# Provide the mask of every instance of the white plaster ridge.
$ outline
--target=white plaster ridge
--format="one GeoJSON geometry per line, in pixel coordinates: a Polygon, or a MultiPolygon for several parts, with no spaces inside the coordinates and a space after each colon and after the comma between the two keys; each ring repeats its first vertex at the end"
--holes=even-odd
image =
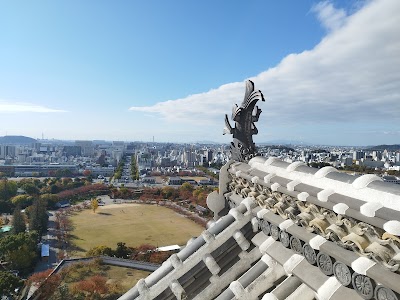
{"type": "Polygon", "coordinates": [[[237,281],[233,281],[229,286],[229,287],[233,293],[235,295],[236,299],[241,300],[245,300],[248,298],[246,298],[247,296],[245,290],[241,284],[237,281]]]}
{"type": "Polygon", "coordinates": [[[376,181],[383,181],[383,179],[373,174],[365,174],[367,175],[363,175],[355,179],[352,185],[355,189],[361,189],[367,187],[371,182],[376,181]]]}
{"type": "Polygon", "coordinates": [[[251,182],[255,184],[257,184],[259,182],[260,178],[258,176],[254,176],[253,178],[252,176],[251,182]]]}
{"type": "Polygon", "coordinates": [[[177,300],[181,300],[184,298],[182,298],[185,292],[185,291],[179,282],[176,279],[171,282],[170,287],[171,290],[174,294],[177,299],[177,300]]]}
{"type": "Polygon", "coordinates": [[[384,230],[385,230],[389,233],[395,235],[400,235],[400,222],[395,220],[393,220],[386,222],[383,226],[384,230]]]}
{"type": "Polygon", "coordinates": [[[367,270],[377,263],[365,257],[360,257],[351,263],[351,265],[352,269],[356,272],[363,275],[366,275],[367,270]]]}
{"type": "Polygon", "coordinates": [[[375,212],[379,209],[383,207],[383,204],[378,202],[368,202],[360,206],[360,213],[368,217],[375,217],[375,212]]]}
{"type": "Polygon", "coordinates": [[[345,215],[345,214],[347,210],[348,208],[349,210],[349,206],[344,203],[339,203],[333,206],[333,211],[337,213],[337,214],[344,215],[345,215]]]}
{"type": "Polygon", "coordinates": [[[305,202],[307,198],[308,196],[309,198],[309,194],[306,192],[302,192],[297,195],[298,200],[305,202]]]}
{"type": "Polygon", "coordinates": [[[319,179],[324,177],[328,174],[332,172],[337,172],[339,171],[335,168],[330,166],[326,166],[318,170],[314,175],[314,177],[319,179]]]}
{"type": "Polygon", "coordinates": [[[174,269],[180,268],[181,267],[183,263],[179,257],[175,254],[173,254],[172,256],[171,254],[170,260],[172,265],[174,269]]]}
{"type": "Polygon", "coordinates": [[[289,173],[295,171],[297,167],[304,165],[307,165],[303,162],[297,161],[292,163],[286,168],[286,169],[289,173]]]}
{"type": "Polygon", "coordinates": [[[271,267],[277,264],[277,263],[272,257],[267,254],[264,254],[261,258],[262,261],[266,264],[267,264],[267,266],[271,267]]]}
{"type": "Polygon", "coordinates": [[[321,191],[317,194],[317,199],[322,202],[328,202],[328,197],[333,194],[336,193],[331,189],[325,189],[321,191]]]}
{"type": "Polygon", "coordinates": [[[263,216],[271,210],[269,210],[264,208],[262,209],[261,210],[257,212],[257,218],[262,219],[263,219],[263,216]]]}
{"type": "Polygon", "coordinates": [[[265,176],[264,177],[264,182],[266,183],[270,183],[271,179],[277,175],[275,173],[271,173],[265,176]]]}
{"type": "Polygon", "coordinates": [[[291,226],[295,224],[294,223],[291,219],[288,219],[284,221],[279,224],[280,231],[281,230],[285,230],[291,226]]]}
{"type": "Polygon", "coordinates": [[[278,188],[282,186],[278,183],[273,183],[271,186],[271,190],[274,191],[278,191],[278,188]]]}
{"type": "Polygon", "coordinates": [[[329,278],[328,279],[323,285],[318,288],[317,293],[317,299],[322,300],[329,300],[342,285],[341,284],[336,278],[336,277],[333,276],[329,278]]]}
{"type": "Polygon", "coordinates": [[[276,161],[280,161],[281,160],[275,157],[269,157],[264,163],[264,165],[268,166],[272,164],[272,163],[276,161]]]}
{"type": "Polygon", "coordinates": [[[299,180],[294,180],[292,181],[287,183],[287,187],[288,191],[294,191],[295,187],[296,186],[301,183],[299,180]]]}
{"type": "Polygon", "coordinates": [[[302,255],[297,254],[293,254],[283,265],[283,267],[285,271],[288,275],[291,275],[293,270],[305,259],[302,255]]]}
{"type": "Polygon", "coordinates": [[[231,210],[230,208],[229,214],[233,216],[236,220],[241,220],[244,216],[243,214],[239,212],[236,208],[232,208],[231,210]]]}
{"type": "Polygon", "coordinates": [[[239,231],[234,232],[233,237],[236,241],[237,243],[243,251],[247,250],[250,246],[250,243],[246,238],[241,231],[237,230],[239,231]]]}
{"type": "Polygon", "coordinates": [[[215,260],[210,254],[206,254],[203,258],[203,260],[210,272],[214,275],[218,274],[219,273],[221,269],[218,264],[217,264],[215,260]]]}
{"type": "Polygon", "coordinates": [[[262,243],[259,247],[259,249],[262,254],[266,254],[267,249],[271,246],[276,242],[272,237],[269,237],[267,240],[262,243]]]}
{"type": "Polygon", "coordinates": [[[320,235],[316,235],[316,236],[311,239],[310,238],[309,244],[313,249],[318,250],[320,249],[320,246],[326,242],[328,241],[320,235]]]}
{"type": "Polygon", "coordinates": [[[204,230],[201,235],[207,244],[208,243],[209,243],[215,240],[215,236],[207,230],[204,230]]]}
{"type": "Polygon", "coordinates": [[[253,208],[257,206],[257,205],[254,198],[252,197],[249,197],[245,198],[242,202],[246,207],[247,211],[251,211],[252,209],[253,208]]]}
{"type": "Polygon", "coordinates": [[[252,228],[253,232],[257,232],[259,231],[259,227],[260,225],[258,219],[255,217],[251,219],[252,228]]]}
{"type": "MultiPolygon", "coordinates": [[[[249,163],[254,168],[264,172],[288,179],[289,181],[299,180],[304,184],[309,185],[324,190],[332,189],[339,195],[341,195],[357,199],[366,202],[381,202],[385,207],[399,211],[400,211],[400,197],[396,194],[389,192],[390,191],[385,192],[366,187],[368,188],[355,189],[352,184],[324,177],[331,172],[338,172],[334,167],[325,167],[319,170],[314,174],[306,174],[299,172],[293,172],[289,173],[285,167],[280,167],[264,164],[264,158],[257,159],[253,158],[249,163]]],[[[318,200],[325,201],[322,197],[318,200]]],[[[267,181],[269,181],[269,176],[267,176],[267,181]]],[[[374,176],[373,179],[377,179],[374,176]]]]}
{"type": "Polygon", "coordinates": [[[149,293],[149,289],[145,281],[145,279],[141,278],[143,279],[140,279],[137,283],[138,290],[140,295],[142,295],[147,296],[149,293]]]}
{"type": "Polygon", "coordinates": [[[263,300],[280,300],[272,293],[268,293],[264,295],[262,299],[263,300]]]}

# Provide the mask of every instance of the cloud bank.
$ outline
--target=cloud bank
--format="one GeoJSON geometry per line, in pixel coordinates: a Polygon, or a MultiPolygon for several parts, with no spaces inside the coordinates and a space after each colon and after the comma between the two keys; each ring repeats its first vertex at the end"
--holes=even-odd
{"type": "MultiPolygon", "coordinates": [[[[353,122],[384,121],[391,120],[398,123],[400,119],[400,36],[398,30],[400,19],[400,0],[382,0],[370,2],[350,17],[342,10],[335,9],[330,2],[321,2],[311,9],[321,23],[330,32],[312,50],[286,56],[278,65],[249,79],[255,82],[255,87],[263,92],[267,102],[261,105],[263,112],[262,117],[276,124],[314,124],[334,122],[353,122]]],[[[222,124],[223,115],[230,112],[230,107],[235,103],[241,104],[245,86],[243,82],[233,82],[209,91],[179,99],[162,102],[146,107],[131,107],[129,110],[157,114],[169,121],[198,121],[222,124]]]]}
{"type": "Polygon", "coordinates": [[[323,27],[330,31],[336,30],[343,26],[347,18],[347,12],[343,9],[336,9],[331,2],[327,1],[322,1],[324,2],[320,2],[312,7],[310,10],[316,14],[317,18],[321,23],[323,27]]]}
{"type": "Polygon", "coordinates": [[[28,112],[39,113],[53,113],[66,112],[65,110],[61,110],[53,109],[42,106],[29,103],[16,103],[8,101],[2,100],[0,100],[0,113],[24,113],[28,112]]]}

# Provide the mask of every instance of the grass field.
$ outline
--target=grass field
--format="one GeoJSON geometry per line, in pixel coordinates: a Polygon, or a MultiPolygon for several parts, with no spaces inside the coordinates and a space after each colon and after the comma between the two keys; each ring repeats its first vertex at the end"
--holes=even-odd
{"type": "Polygon", "coordinates": [[[135,285],[139,279],[144,278],[146,278],[151,272],[144,271],[127,268],[124,267],[110,266],[110,268],[107,272],[107,277],[110,278],[107,283],[115,282],[119,284],[120,284],[124,291],[125,292],[127,291],[135,285]]]}
{"type": "Polygon", "coordinates": [[[122,267],[100,264],[95,261],[88,263],[77,263],[66,268],[61,272],[62,278],[62,282],[66,284],[71,288],[75,284],[84,280],[88,279],[93,276],[98,275],[105,277],[107,279],[106,284],[118,284],[120,288],[120,292],[125,293],[136,284],[139,279],[147,277],[151,272],[122,267]]]}
{"type": "Polygon", "coordinates": [[[125,242],[127,246],[135,247],[145,243],[157,246],[163,246],[176,244],[180,245],[184,245],[188,239],[194,236],[198,236],[205,228],[167,208],[153,205],[129,204],[113,204],[99,207],[95,213],[91,210],[85,210],[70,217],[74,225],[74,229],[71,233],[73,237],[71,242],[76,246],[77,252],[72,256],[84,256],[86,251],[95,246],[104,245],[115,249],[118,242],[125,242]]]}

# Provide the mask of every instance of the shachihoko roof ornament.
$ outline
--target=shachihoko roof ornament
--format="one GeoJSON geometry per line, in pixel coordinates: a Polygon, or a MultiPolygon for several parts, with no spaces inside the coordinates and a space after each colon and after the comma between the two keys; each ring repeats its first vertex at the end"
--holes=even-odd
{"type": "Polygon", "coordinates": [[[227,115],[225,115],[225,127],[223,133],[224,134],[228,133],[233,135],[233,140],[231,143],[231,159],[242,162],[246,162],[257,155],[256,147],[253,141],[252,136],[258,133],[255,122],[257,122],[262,111],[255,104],[260,100],[265,101],[263,94],[260,90],[254,91],[254,83],[250,80],[246,80],[246,90],[243,102],[240,107],[236,104],[233,106],[231,119],[235,122],[235,127],[231,126],[227,115]]]}

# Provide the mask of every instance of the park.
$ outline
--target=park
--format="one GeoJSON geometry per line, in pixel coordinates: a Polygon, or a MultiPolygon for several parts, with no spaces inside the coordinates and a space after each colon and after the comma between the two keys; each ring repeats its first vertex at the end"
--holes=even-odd
{"type": "Polygon", "coordinates": [[[71,242],[76,250],[73,256],[85,256],[85,252],[94,247],[103,246],[114,248],[118,242],[124,242],[131,247],[136,247],[143,244],[150,244],[157,247],[170,245],[174,244],[183,245],[192,237],[198,236],[204,229],[203,227],[183,216],[168,208],[156,205],[138,204],[112,204],[100,207],[95,211],[88,209],[74,214],[69,218],[72,222],[73,228],[71,232],[71,242]]]}

